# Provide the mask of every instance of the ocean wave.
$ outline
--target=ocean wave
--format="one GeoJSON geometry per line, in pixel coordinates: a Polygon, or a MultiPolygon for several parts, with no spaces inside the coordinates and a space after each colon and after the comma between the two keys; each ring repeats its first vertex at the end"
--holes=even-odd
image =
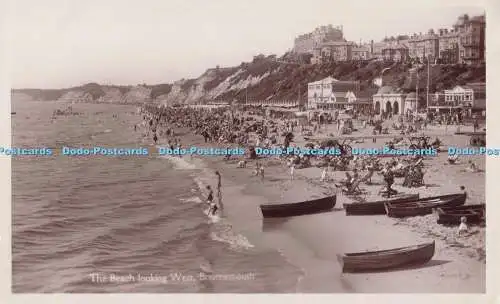
{"type": "Polygon", "coordinates": [[[163,158],[164,158],[169,160],[173,165],[175,169],[180,170],[193,170],[197,169],[196,165],[192,163],[181,157],[172,156],[168,155],[163,155],[158,157],[163,158]]]}
{"type": "Polygon", "coordinates": [[[59,233],[65,231],[70,232],[78,230],[78,225],[84,225],[88,223],[92,218],[78,217],[74,217],[72,218],[67,218],[56,220],[50,220],[50,221],[24,227],[21,227],[14,232],[16,237],[29,236],[52,236],[55,232],[59,233]]]}

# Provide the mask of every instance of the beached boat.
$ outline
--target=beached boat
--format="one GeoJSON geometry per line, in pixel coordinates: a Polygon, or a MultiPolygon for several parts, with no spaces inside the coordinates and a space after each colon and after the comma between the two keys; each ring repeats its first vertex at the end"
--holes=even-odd
{"type": "Polygon", "coordinates": [[[391,217],[409,217],[414,216],[431,214],[433,209],[433,208],[448,207],[456,207],[460,206],[464,204],[466,200],[466,193],[460,193],[458,194],[454,194],[444,195],[433,197],[422,198],[412,202],[397,204],[385,203],[386,214],[391,217]]]}
{"type": "Polygon", "coordinates": [[[456,207],[450,207],[436,208],[436,212],[438,216],[437,222],[438,224],[453,225],[459,225],[461,221],[461,217],[465,217],[467,219],[467,223],[479,223],[484,221],[485,213],[485,204],[477,204],[473,205],[469,205],[456,207]]]}
{"type": "Polygon", "coordinates": [[[16,114],[15,110],[14,112],[11,112],[11,115],[15,115],[16,114]]]}
{"type": "Polygon", "coordinates": [[[260,205],[261,211],[264,218],[277,217],[287,217],[303,215],[329,211],[333,209],[336,203],[336,195],[302,202],[294,203],[281,204],[269,205],[260,205]]]}
{"type": "Polygon", "coordinates": [[[435,252],[435,242],[434,242],[417,245],[385,250],[367,252],[353,253],[348,253],[336,256],[341,264],[343,273],[378,271],[393,269],[424,264],[431,260],[435,252]]]}
{"type": "Polygon", "coordinates": [[[393,204],[398,204],[411,202],[415,201],[419,199],[419,194],[404,194],[402,195],[396,195],[393,197],[384,200],[368,202],[352,203],[344,203],[343,205],[347,216],[348,215],[382,215],[386,214],[385,206],[384,204],[389,202],[393,204]]]}

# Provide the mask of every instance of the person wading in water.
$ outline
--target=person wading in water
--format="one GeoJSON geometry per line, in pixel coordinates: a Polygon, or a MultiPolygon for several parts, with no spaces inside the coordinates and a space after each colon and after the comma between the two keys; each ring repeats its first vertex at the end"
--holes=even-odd
{"type": "Polygon", "coordinates": [[[207,202],[209,205],[209,209],[208,214],[211,215],[209,214],[215,215],[216,212],[218,208],[216,204],[213,201],[213,191],[210,186],[211,185],[207,185],[206,188],[209,192],[209,193],[207,197],[207,202]]]}
{"type": "Polygon", "coordinates": [[[215,174],[216,175],[218,180],[217,183],[217,191],[218,203],[221,210],[221,212],[223,208],[222,201],[221,184],[221,175],[219,171],[216,171],[215,174]]]}

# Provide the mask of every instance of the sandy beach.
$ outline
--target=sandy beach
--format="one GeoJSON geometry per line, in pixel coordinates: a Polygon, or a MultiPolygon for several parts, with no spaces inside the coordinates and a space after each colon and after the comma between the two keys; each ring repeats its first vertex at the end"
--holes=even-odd
{"type": "MultiPolygon", "coordinates": [[[[261,242],[277,248],[291,261],[302,268],[305,274],[298,285],[298,292],[427,293],[485,293],[485,227],[472,226],[469,236],[456,236],[456,227],[445,227],[437,224],[435,214],[404,219],[395,219],[384,216],[346,216],[342,207],[343,203],[352,203],[353,199],[338,192],[334,184],[344,177],[344,172],[338,170],[332,174],[333,181],[320,182],[321,168],[296,169],[294,181],[290,180],[289,170],[276,156],[257,160],[265,165],[265,179],[251,175],[256,161],[249,161],[247,168],[237,168],[238,159],[224,160],[220,157],[204,157],[200,159],[187,156],[187,161],[195,163],[201,160],[210,167],[202,178],[207,184],[214,184],[213,170],[221,171],[223,178],[223,199],[226,216],[236,223],[237,228],[253,242],[261,242]],[[432,241],[436,240],[436,252],[432,260],[425,265],[409,269],[376,273],[352,274],[342,274],[336,255],[342,253],[394,248],[432,241]],[[333,212],[274,220],[263,220],[259,208],[260,204],[295,202],[330,195],[337,192],[337,203],[333,212]]],[[[446,165],[447,154],[446,150],[437,156],[425,159],[425,187],[415,188],[401,187],[402,179],[396,179],[394,189],[406,193],[419,193],[420,197],[456,193],[460,185],[466,186],[468,194],[467,204],[485,203],[485,171],[474,173],[465,171],[469,157],[462,157],[457,165],[446,165]]],[[[453,135],[456,127],[430,126],[424,131],[428,135],[438,135],[444,146],[468,147],[469,136],[453,135]]],[[[372,185],[361,185],[366,194],[363,198],[367,201],[381,199],[377,194],[382,186],[382,177],[375,173],[372,185]]],[[[194,137],[184,129],[183,145],[208,146],[200,136],[194,137]]],[[[481,170],[485,170],[485,156],[470,156],[481,170]]],[[[354,146],[383,146],[383,140],[374,144],[370,142],[350,144],[354,146]]],[[[302,146],[307,142],[298,135],[293,142],[298,146],[302,146]]],[[[371,127],[354,133],[353,135],[369,135],[371,127]]],[[[324,134],[337,132],[331,124],[324,134]]],[[[461,126],[463,131],[470,128],[461,126]]]]}

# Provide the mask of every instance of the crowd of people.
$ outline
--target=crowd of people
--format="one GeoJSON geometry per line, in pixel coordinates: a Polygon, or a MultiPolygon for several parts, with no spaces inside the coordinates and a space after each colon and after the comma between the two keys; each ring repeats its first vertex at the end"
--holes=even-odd
{"type": "MultiPolygon", "coordinates": [[[[353,119],[340,119],[338,113],[312,116],[305,119],[298,118],[288,112],[273,111],[272,113],[261,108],[241,108],[237,110],[222,107],[214,108],[174,107],[147,105],[140,110],[143,120],[143,125],[147,127],[147,136],[151,135],[156,144],[160,138],[164,138],[171,148],[182,147],[180,138],[176,137],[175,130],[179,128],[188,128],[196,135],[202,136],[205,142],[219,145],[234,144],[245,147],[247,152],[246,159],[238,162],[238,168],[247,168],[247,159],[257,159],[256,148],[280,147],[285,150],[290,146],[295,146],[294,139],[298,134],[307,139],[306,135],[315,134],[328,125],[337,125],[338,136],[344,134],[344,128],[354,129],[353,119]]],[[[403,187],[418,187],[424,185],[423,157],[417,156],[410,158],[393,158],[382,163],[381,158],[353,156],[347,148],[334,140],[330,143],[308,142],[307,146],[315,148],[336,147],[342,149],[342,154],[338,156],[327,155],[317,156],[300,154],[281,156],[290,170],[290,179],[294,181],[296,169],[315,165],[322,168],[320,181],[331,183],[342,188],[345,194],[355,194],[360,192],[359,183],[370,183],[375,171],[382,175],[385,186],[381,191],[389,197],[397,192],[392,188],[395,177],[403,177],[403,187]],[[335,183],[331,173],[336,170],[346,171],[344,180],[335,183]]],[[[445,116],[434,116],[428,121],[416,116],[406,116],[399,117],[398,122],[411,127],[410,132],[415,132],[425,127],[429,121],[441,121],[445,116]]],[[[221,175],[217,171],[217,195],[219,202],[215,206],[212,188],[207,188],[208,193],[207,200],[211,205],[211,213],[217,212],[221,208],[221,175]]],[[[382,133],[384,120],[376,120],[372,117],[361,122],[362,128],[366,128],[367,124],[372,124],[375,133],[382,133]]],[[[253,176],[259,176],[264,182],[264,161],[256,160],[253,172],[253,176]]],[[[429,145],[426,138],[421,138],[416,146],[438,146],[442,143],[437,139],[429,145]]],[[[460,124],[462,117],[456,116],[456,122],[460,124]]],[[[388,144],[399,142],[398,138],[388,144]]],[[[457,162],[456,158],[448,162],[457,162]]]]}

